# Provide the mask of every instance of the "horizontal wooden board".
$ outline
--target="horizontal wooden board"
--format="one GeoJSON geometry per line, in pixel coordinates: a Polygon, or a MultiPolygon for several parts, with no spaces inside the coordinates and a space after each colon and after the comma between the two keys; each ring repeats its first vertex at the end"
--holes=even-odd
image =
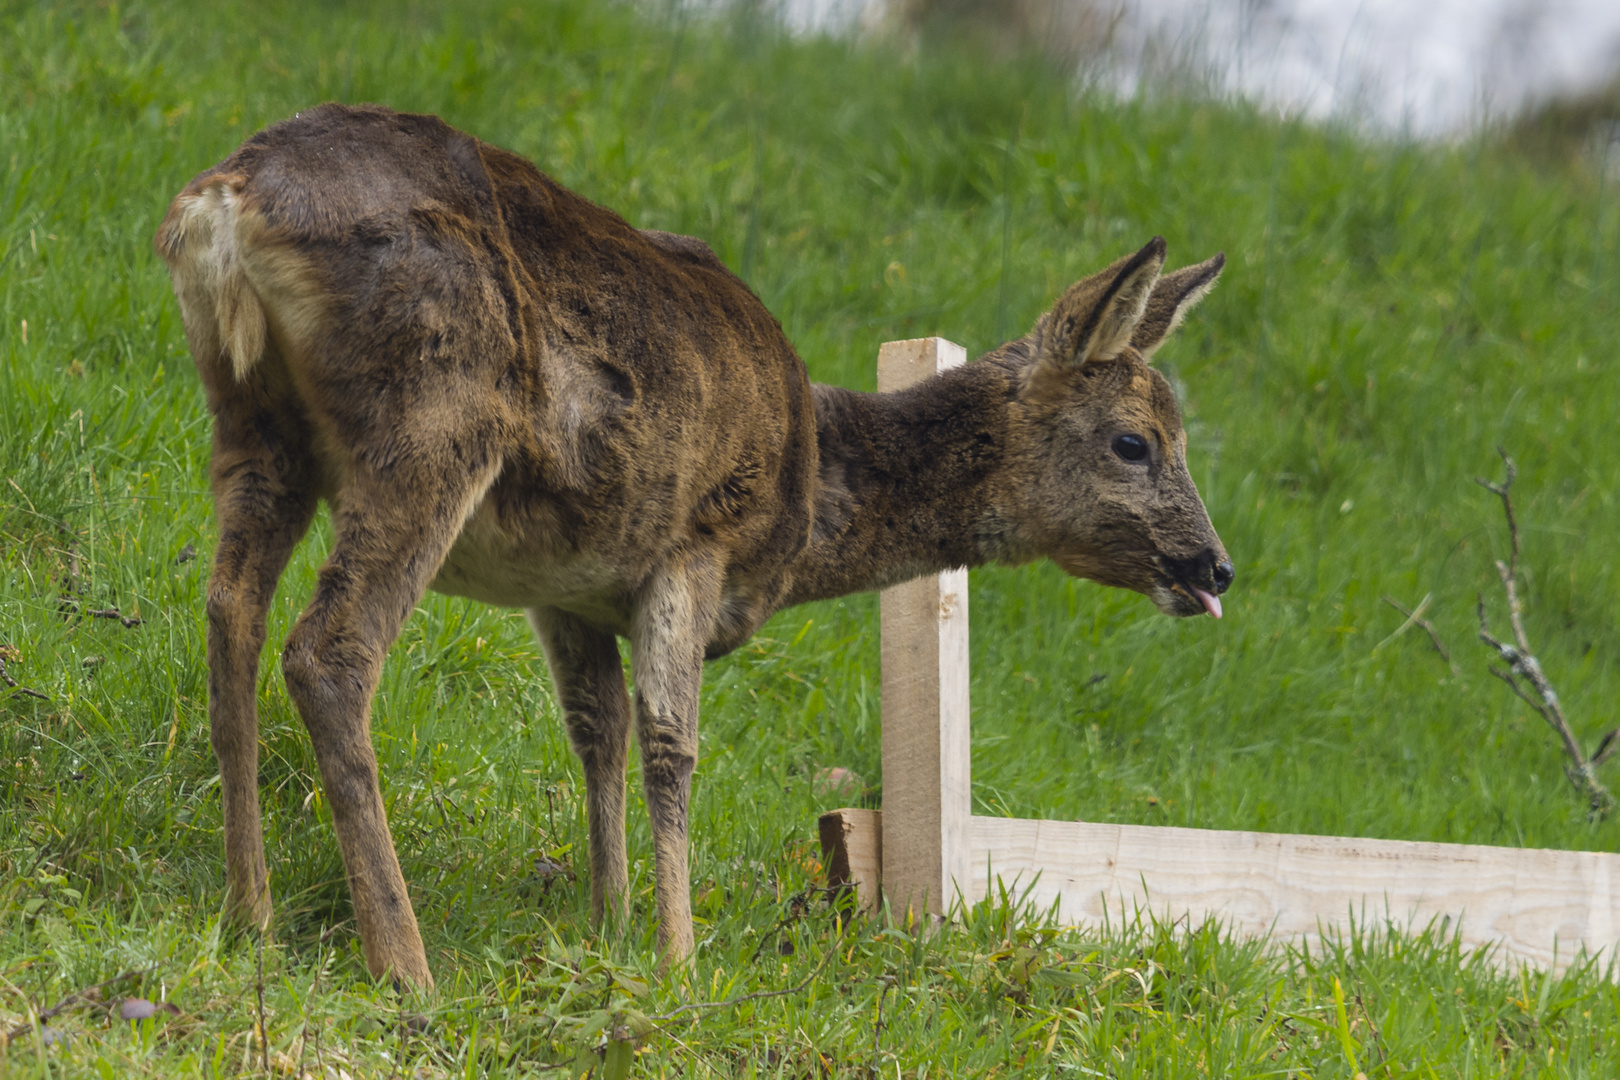
{"type": "Polygon", "coordinates": [[[990,895],[995,878],[1043,908],[1055,903],[1064,922],[1094,926],[1144,909],[1173,918],[1218,918],[1241,933],[1313,940],[1326,928],[1395,925],[1419,930],[1435,919],[1449,918],[1467,946],[1498,945],[1502,958],[1562,969],[1580,948],[1610,956],[1617,943],[1620,915],[1613,883],[1620,884],[1620,854],[1263,833],[1013,819],[973,816],[970,828],[973,876],[967,898],[976,902],[990,895]]]}
{"type": "MultiPolygon", "coordinates": [[[[974,872],[966,894],[970,903],[985,899],[997,885],[1044,910],[1055,904],[1064,923],[1096,927],[1119,923],[1146,909],[1168,919],[1217,919],[1239,934],[1314,941],[1329,932],[1358,927],[1420,929],[1439,919],[1469,947],[1492,946],[1499,960],[1562,969],[1582,950],[1608,958],[1620,944],[1620,854],[1279,834],[975,817],[970,826],[974,872]]],[[[882,873],[882,812],[847,808],[823,816],[820,829],[832,883],[857,887],[864,908],[876,904],[882,873]]]]}

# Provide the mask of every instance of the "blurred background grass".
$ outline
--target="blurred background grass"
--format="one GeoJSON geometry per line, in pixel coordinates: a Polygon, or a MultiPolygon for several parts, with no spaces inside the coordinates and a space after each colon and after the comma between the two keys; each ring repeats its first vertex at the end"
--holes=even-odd
{"type": "MultiPolygon", "coordinates": [[[[1474,634],[1478,593],[1502,615],[1491,561],[1507,551],[1499,507],[1471,478],[1499,475],[1498,445],[1517,457],[1529,634],[1587,743],[1615,723],[1616,504],[1620,247],[1614,181],[1585,154],[1539,151],[1520,127],[1430,144],[1279,118],[1259,106],[1192,93],[1114,99],[1079,88],[1064,67],[1028,51],[997,59],[950,33],[904,42],[783,34],[767,10],[583,4],[311,5],[284,0],[232,10],[177,1],[129,6],[5,4],[0,73],[0,631],[11,677],[46,696],[0,698],[0,880],[18,905],[51,873],[77,884],[73,910],[133,925],[150,905],[208,914],[222,895],[215,768],[207,744],[202,595],[214,538],[206,487],[208,421],[152,234],[172,193],[258,128],[326,98],[426,111],[526,157],[636,225],[699,235],[758,291],[819,380],[870,390],[881,341],[939,333],[978,353],[1023,332],[1066,284],[1162,233],[1176,265],[1227,251],[1224,281],[1157,361],[1183,395],[1193,472],[1238,569],[1225,620],[1169,621],[1142,598],[1067,579],[1048,564],[973,573],[974,803],[978,813],[1614,850],[1614,824],[1588,824],[1548,731],[1492,678],[1474,634]],[[1387,606],[1386,593],[1411,606],[1426,595],[1451,665],[1387,606]],[[109,605],[145,620],[138,629],[72,612],[109,605]]],[[[552,924],[582,926],[583,885],[535,876],[537,854],[581,867],[584,835],[578,773],[556,720],[538,651],[519,615],[429,596],[389,657],[374,721],[386,799],[435,965],[457,971],[552,924]]],[[[860,597],[785,612],[706,677],[693,835],[697,907],[715,943],[760,914],[738,892],[775,903],[814,877],[814,815],[844,799],[814,791],[815,769],[852,767],[880,798],[876,598],[860,597]]],[[[283,939],[318,950],[350,914],[310,749],[270,652],[261,678],[266,832],[283,939]]],[[[304,544],[278,591],[269,637],[285,637],[330,538],[323,525],[304,544]]],[[[649,839],[639,798],[632,801],[633,888],[650,889],[649,839]]]]}

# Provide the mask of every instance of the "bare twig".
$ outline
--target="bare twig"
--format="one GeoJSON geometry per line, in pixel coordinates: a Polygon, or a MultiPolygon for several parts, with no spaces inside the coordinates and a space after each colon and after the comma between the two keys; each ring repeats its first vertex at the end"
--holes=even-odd
{"type": "Polygon", "coordinates": [[[76,537],[69,541],[66,551],[68,562],[68,592],[73,596],[81,595],[83,590],[80,580],[78,541],[76,537]]]}
{"type": "Polygon", "coordinates": [[[1602,736],[1597,748],[1590,759],[1590,764],[1594,767],[1601,764],[1609,758],[1620,745],[1620,727],[1609,731],[1602,736]]]}
{"type": "Polygon", "coordinates": [[[270,1065],[268,1047],[268,1039],[264,1003],[264,973],[263,962],[264,936],[268,927],[269,919],[268,913],[258,927],[257,956],[257,968],[255,988],[257,1001],[257,1014],[261,1051],[262,1064],[266,1075],[270,1075],[270,1065]]]}
{"type": "MultiPolygon", "coordinates": [[[[719,1001],[690,1003],[679,1007],[666,1014],[646,1018],[656,1029],[661,1029],[682,1014],[693,1011],[731,1007],[752,1001],[792,995],[807,989],[820,975],[829,961],[838,951],[835,941],[826,951],[814,970],[798,985],[784,989],[754,992],[719,1001]]],[[[570,1067],[572,1062],[535,1066],[534,1071],[546,1072],[570,1067]]],[[[610,997],[612,983],[610,979],[608,987],[610,997]]]]}
{"type": "MultiPolygon", "coordinates": [[[[402,1023],[397,1025],[398,1029],[398,1042],[395,1054],[395,1059],[389,1073],[389,1080],[393,1080],[400,1075],[401,1064],[407,1050],[410,1033],[407,1025],[402,1023]]],[[[468,1045],[469,1064],[475,1063],[477,1052],[476,1040],[468,1045]]],[[[473,1032],[473,1040],[477,1038],[477,1028],[473,1032]]]]}
{"type": "Polygon", "coordinates": [[[1448,650],[1433,624],[1424,614],[1432,602],[1432,594],[1426,594],[1415,609],[1409,609],[1389,595],[1381,597],[1384,602],[1406,616],[1406,621],[1395,631],[1373,648],[1374,653],[1415,624],[1426,631],[1437,653],[1456,671],[1448,650]]]}
{"type": "Polygon", "coordinates": [[[26,1036],[34,1027],[82,1005],[100,1002],[103,990],[124,981],[143,976],[157,970],[156,966],[147,968],[127,971],[112,978],[77,991],[64,998],[54,1006],[37,1012],[33,1020],[15,1027],[6,1033],[5,1041],[9,1042],[26,1036]]]}
{"type": "Polygon", "coordinates": [[[324,1022],[317,1025],[315,1029],[315,1054],[317,1066],[320,1071],[322,1077],[326,1077],[327,1073],[322,1056],[320,1042],[322,1030],[324,1026],[324,1022]]]}
{"type": "Polygon", "coordinates": [[[16,692],[12,696],[27,696],[47,701],[51,699],[48,695],[20,684],[8,673],[6,667],[7,657],[0,651],[0,681],[16,692]]]}
{"type": "Polygon", "coordinates": [[[1590,819],[1603,819],[1615,803],[1614,797],[1596,777],[1595,766],[1614,751],[1617,732],[1606,734],[1593,758],[1587,758],[1565,717],[1559,698],[1531,649],[1523,626],[1522,609],[1517,586],[1517,567],[1520,551],[1519,534],[1509,489],[1516,478],[1516,468],[1511,458],[1499,448],[1505,467],[1505,481],[1499,485],[1478,477],[1477,482],[1500,498],[1510,532],[1511,550],[1509,562],[1496,561],[1495,565],[1506,596],[1514,644],[1499,641],[1490,631],[1483,594],[1478,599],[1479,638],[1501,658],[1507,667],[1489,669],[1544,719],[1562,741],[1568,760],[1565,770],[1572,784],[1588,802],[1590,819]]]}
{"type": "Polygon", "coordinates": [[[65,523],[58,523],[59,530],[67,540],[66,546],[58,552],[65,557],[67,566],[65,578],[58,578],[63,587],[58,598],[57,612],[62,621],[70,621],[80,613],[81,604],[80,599],[84,591],[80,575],[80,557],[78,551],[78,538],[65,523]]]}
{"type": "MultiPolygon", "coordinates": [[[[304,1074],[304,1061],[309,1039],[309,1001],[315,994],[319,985],[324,964],[324,958],[321,951],[318,951],[315,973],[310,989],[306,994],[301,1011],[304,1017],[304,1021],[300,1035],[300,1049],[296,1077],[301,1080],[304,1074]]],[[[324,1066],[320,1066],[320,1054],[317,1042],[316,1053],[317,1063],[324,1077],[325,1073],[324,1066]]]]}
{"type": "Polygon", "coordinates": [[[824,887],[810,886],[789,898],[789,914],[781,918],[771,930],[762,936],[759,944],[750,959],[750,965],[757,962],[767,947],[777,945],[781,931],[803,919],[809,910],[810,899],[814,894],[828,892],[824,887]]]}
{"type": "Polygon", "coordinates": [[[816,967],[805,980],[793,987],[776,990],[755,992],[715,1002],[699,1002],[683,1005],[666,1014],[648,1018],[655,1024],[663,1024],[687,1012],[692,1011],[731,1007],[751,1001],[793,995],[807,989],[820,975],[830,959],[838,951],[836,945],[829,947],[816,967]]]}
{"type": "Polygon", "coordinates": [[[104,609],[92,610],[83,613],[92,617],[119,621],[126,628],[133,628],[142,625],[144,621],[140,616],[123,616],[115,606],[104,609]]]}
{"type": "Polygon", "coordinates": [[[876,1017],[874,1025],[871,1063],[868,1068],[868,1076],[875,1076],[877,1072],[877,1064],[880,1047],[880,1039],[883,1028],[883,1020],[882,1013],[885,996],[893,984],[893,979],[885,978],[881,989],[876,1008],[876,1017]]]}

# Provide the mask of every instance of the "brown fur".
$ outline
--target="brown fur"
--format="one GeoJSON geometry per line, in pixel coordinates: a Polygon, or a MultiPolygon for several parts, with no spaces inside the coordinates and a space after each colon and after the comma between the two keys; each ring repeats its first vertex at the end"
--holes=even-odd
{"type": "Polygon", "coordinates": [[[774,318],[699,240],[633,228],[516,158],[428,117],[326,104],[258,134],[176,196],[155,243],[170,268],[193,355],[216,421],[212,473],[221,536],[208,596],[211,736],[221,767],[230,911],[240,921],[262,925],[271,911],[257,800],[256,674],[270,596],[319,499],[332,503],[337,540],[282,655],[287,687],[311,734],[349,878],[360,935],[371,971],[424,985],[432,981],[385,817],[368,721],[384,652],[426,588],[526,609],[548,658],[567,727],[585,768],[595,915],[625,906],[624,773],[633,717],[655,838],[660,943],[672,962],[693,948],[687,872],[687,801],[696,755],[701,660],[739,646],[770,614],[792,603],[867,589],[947,567],[1050,556],[1072,572],[1147,593],[1170,614],[1202,612],[1190,589],[1222,592],[1232,573],[1185,467],[1183,430],[1169,385],[1143,361],[1216,278],[1220,258],[1160,279],[1162,240],[1072,287],[1029,335],[964,368],[892,396],[813,386],[774,318]],[[1121,431],[1148,439],[1150,459],[1126,463],[1109,446],[1121,431]],[[614,636],[630,638],[636,698],[627,695],[614,636]]]}

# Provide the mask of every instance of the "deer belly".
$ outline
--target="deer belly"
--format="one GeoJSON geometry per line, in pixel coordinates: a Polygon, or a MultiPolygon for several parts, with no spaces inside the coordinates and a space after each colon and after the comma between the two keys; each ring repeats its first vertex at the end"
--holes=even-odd
{"type": "Polygon", "coordinates": [[[480,507],[469,519],[427,588],[442,594],[463,596],[493,605],[518,608],[555,607],[572,612],[608,628],[628,623],[628,606],[620,573],[610,562],[588,551],[557,550],[560,545],[546,542],[549,537],[524,541],[512,538],[497,526],[488,507],[480,507]]]}

